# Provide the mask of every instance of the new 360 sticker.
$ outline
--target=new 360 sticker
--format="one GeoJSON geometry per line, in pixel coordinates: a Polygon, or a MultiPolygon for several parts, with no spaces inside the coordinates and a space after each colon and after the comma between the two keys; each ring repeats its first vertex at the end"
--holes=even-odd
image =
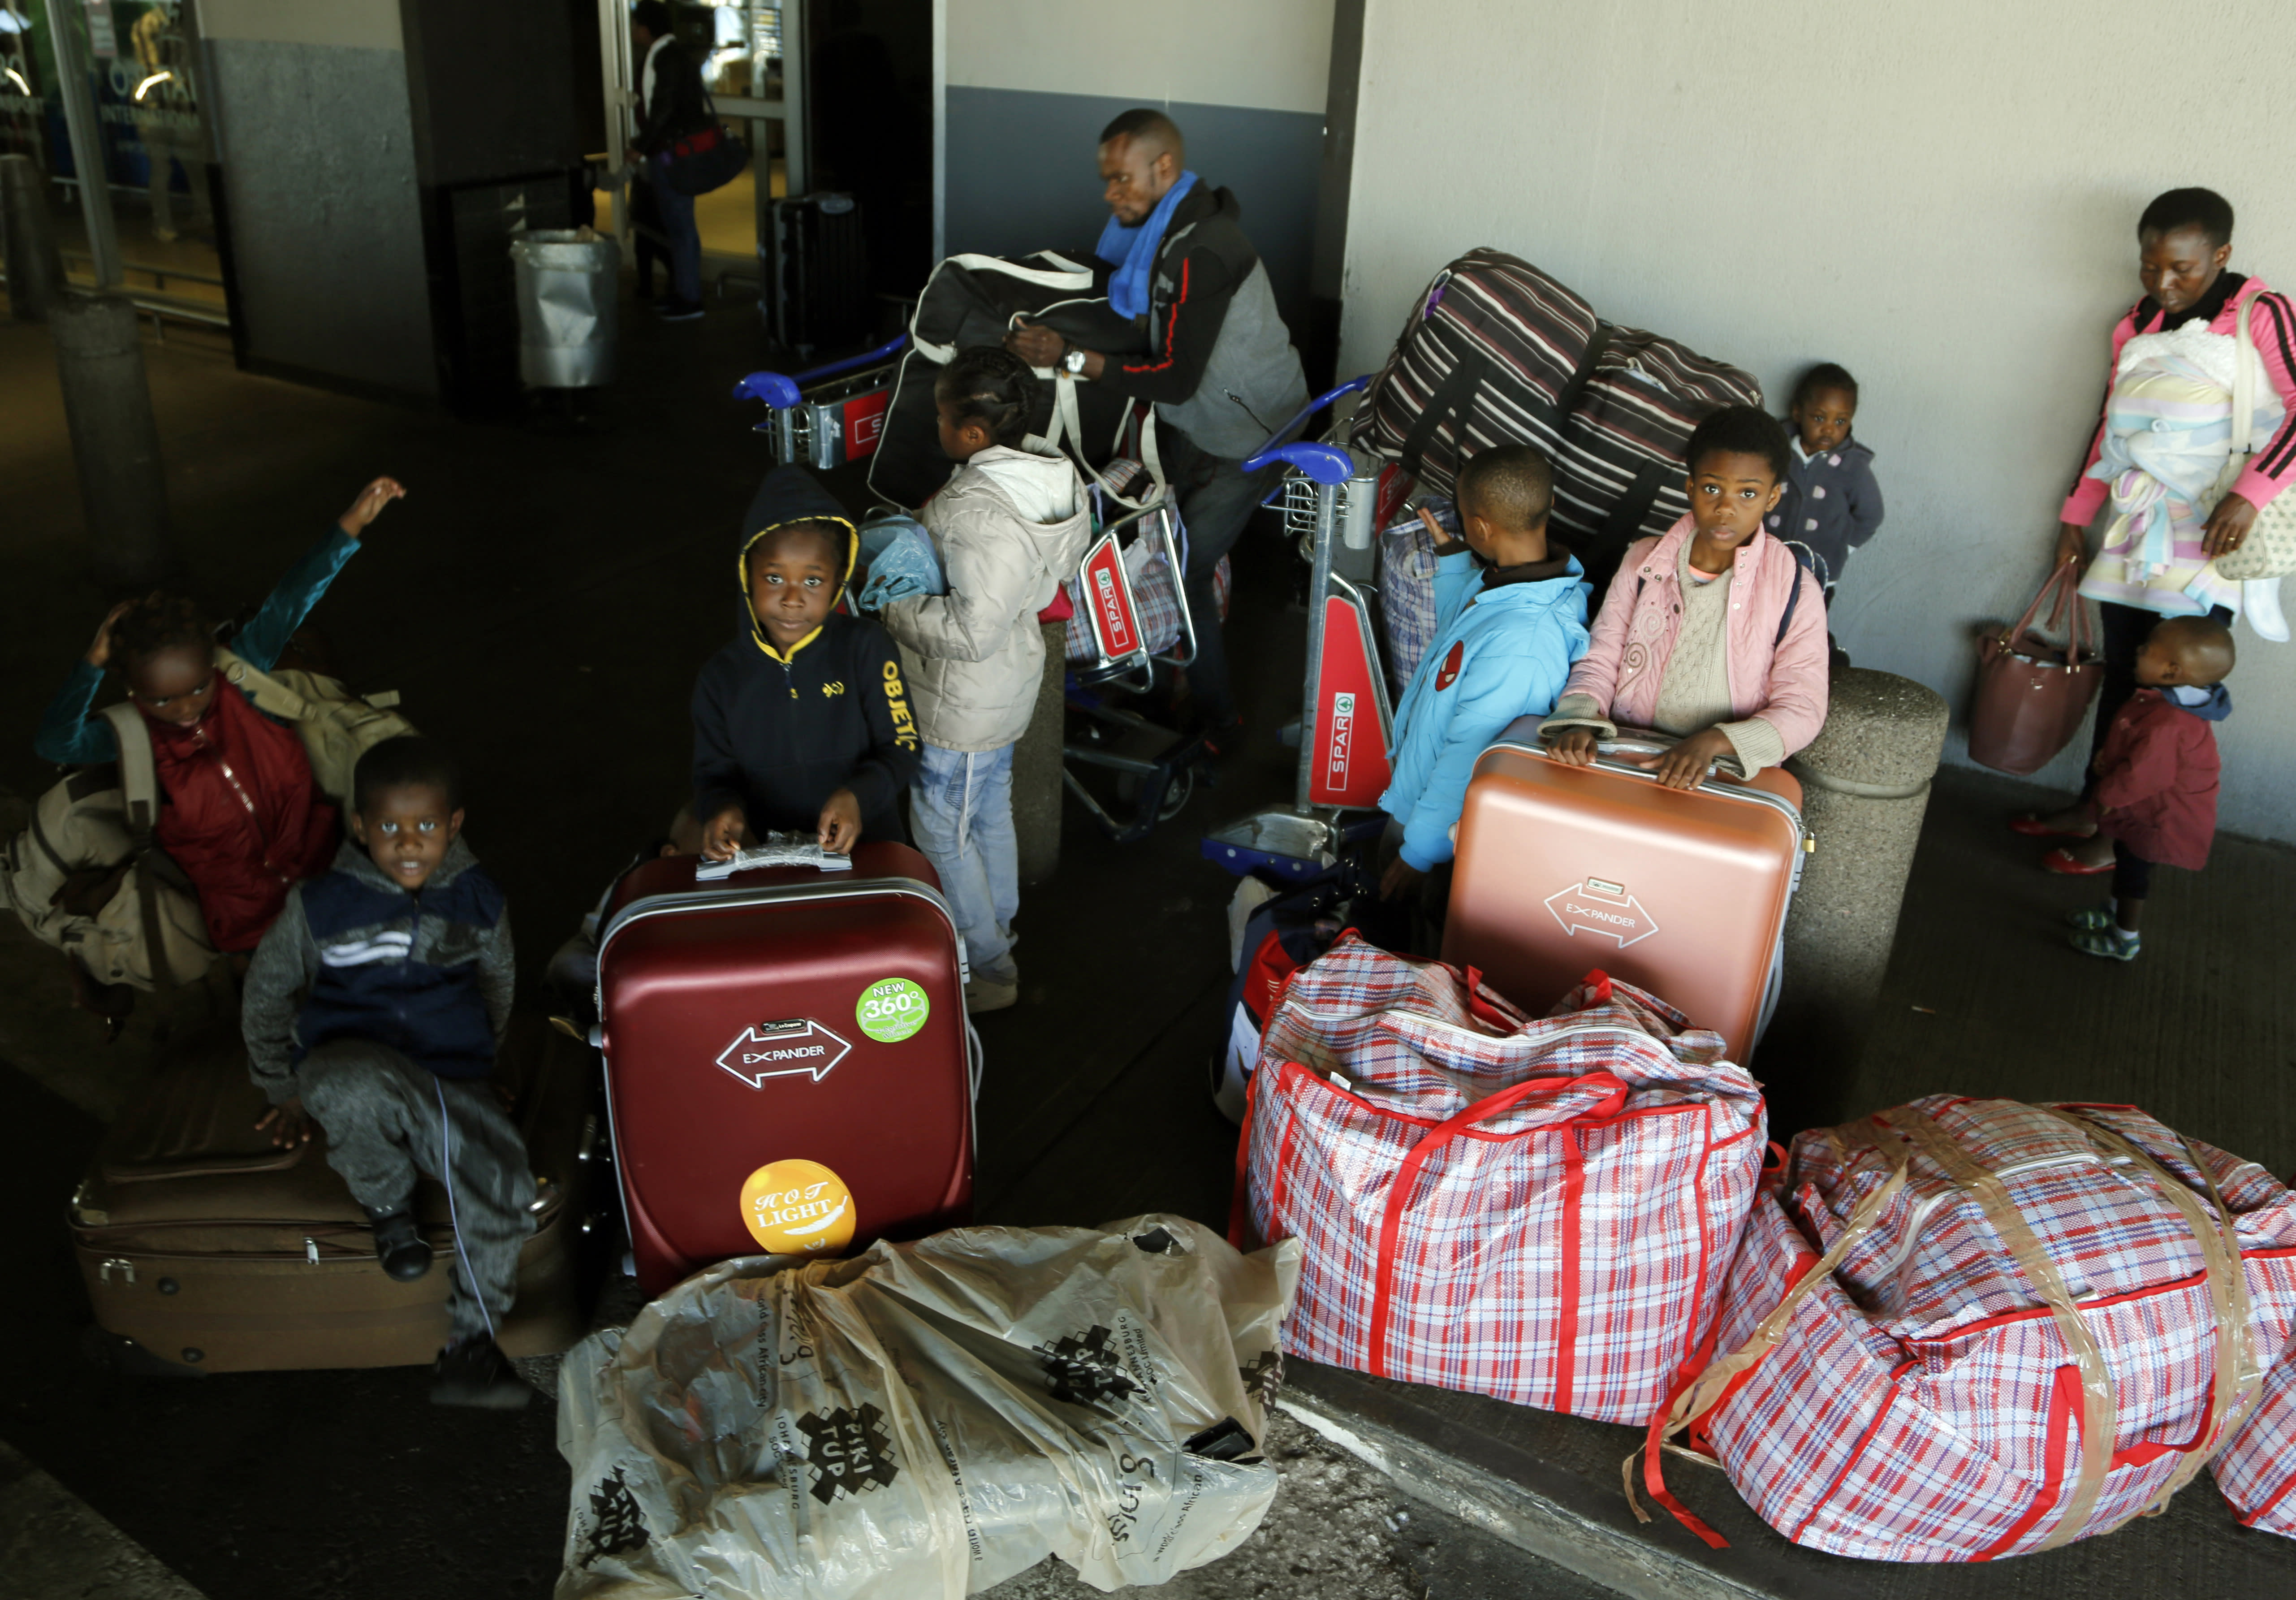
{"type": "Polygon", "coordinates": [[[930,1014],[930,1001],[925,990],[914,981],[900,978],[890,978],[873,983],[863,990],[856,1006],[857,1025],[870,1038],[880,1042],[898,1042],[907,1039],[921,1030],[930,1014]]]}

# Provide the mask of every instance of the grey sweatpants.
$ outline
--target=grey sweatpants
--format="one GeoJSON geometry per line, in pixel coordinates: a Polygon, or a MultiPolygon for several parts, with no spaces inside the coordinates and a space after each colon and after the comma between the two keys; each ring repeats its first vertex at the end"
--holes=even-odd
{"type": "Polygon", "coordinates": [[[419,1174],[437,1179],[447,1187],[457,1238],[448,1304],[455,1339],[489,1333],[507,1315],[514,1297],[520,1251],[534,1223],[529,1207],[537,1195],[522,1140],[485,1080],[443,1079],[390,1046],[365,1039],[340,1038],[314,1048],[296,1070],[303,1104],[327,1135],[329,1163],[343,1177],[356,1202],[374,1211],[399,1209],[411,1200],[419,1174]]]}

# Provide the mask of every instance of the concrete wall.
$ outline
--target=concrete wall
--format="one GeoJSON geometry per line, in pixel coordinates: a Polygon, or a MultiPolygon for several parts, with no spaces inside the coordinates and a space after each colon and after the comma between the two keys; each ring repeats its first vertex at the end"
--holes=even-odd
{"type": "Polygon", "coordinates": [[[229,212],[229,243],[242,356],[250,366],[426,398],[438,390],[398,0],[198,0],[201,25],[213,62],[212,115],[229,212]]]}
{"type": "MultiPolygon", "coordinates": [[[[2095,418],[2111,324],[2137,297],[2134,220],[2152,193],[2188,183],[2217,187],[2241,209],[2234,267],[2296,283],[2296,198],[2285,179],[2296,103],[2280,86],[2296,47],[2296,8],[2281,0],[2210,0],[2172,14],[2136,0],[1935,0],[1916,7],[1855,0],[1748,0],[1727,7],[1665,0],[1368,0],[1351,200],[1342,373],[1381,362],[1417,291],[1446,260],[1479,243],[1525,255],[1571,283],[1611,320],[1657,329],[1757,372],[1779,407],[1796,372],[1816,359],[1841,361],[1865,388],[1857,431],[1874,449],[1890,513],[1883,531],[1849,567],[1833,627],[1859,665],[1903,673],[1965,702],[1975,624],[2015,614],[2043,575],[2060,502],[2095,418]]],[[[2296,841],[2296,646],[2268,645],[2243,627],[2234,718],[2223,726],[2225,827],[2296,841]]],[[[2045,775],[2070,786],[2079,765],[2069,756],[2045,775]]]]}
{"type": "Polygon", "coordinates": [[[1164,108],[1188,136],[1190,165],[1209,183],[1234,190],[1287,317],[1300,328],[1308,293],[1333,0],[1177,0],[1145,11],[1123,0],[944,0],[944,250],[1004,253],[1089,245],[1106,221],[1094,155],[1097,133],[1117,112],[1143,103],[1164,108]]]}

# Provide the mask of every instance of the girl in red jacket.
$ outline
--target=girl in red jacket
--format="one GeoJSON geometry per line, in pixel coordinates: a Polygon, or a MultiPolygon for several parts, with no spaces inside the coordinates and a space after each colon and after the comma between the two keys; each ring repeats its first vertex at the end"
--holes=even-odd
{"type": "Polygon", "coordinates": [[[2140,950],[2138,925],[2154,864],[2199,870],[2205,865],[2214,831],[2220,768],[2212,725],[2228,715],[2231,702],[2222,682],[2235,663],[2233,638],[2225,624],[2205,617],[2179,617],[2161,620],[2139,649],[2133,667],[2136,689],[2115,714],[2093,767],[2099,829],[2114,844],[2113,897],[2104,907],[2072,913],[2072,947],[2089,955],[2130,961],[2140,950]]]}

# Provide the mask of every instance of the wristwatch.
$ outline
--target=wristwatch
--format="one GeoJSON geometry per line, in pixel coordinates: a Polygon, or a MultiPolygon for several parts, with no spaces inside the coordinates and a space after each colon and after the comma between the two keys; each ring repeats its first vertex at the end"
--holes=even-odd
{"type": "Polygon", "coordinates": [[[1081,375],[1085,365],[1086,352],[1081,349],[1072,347],[1068,349],[1059,364],[1070,374],[1081,375]]]}

